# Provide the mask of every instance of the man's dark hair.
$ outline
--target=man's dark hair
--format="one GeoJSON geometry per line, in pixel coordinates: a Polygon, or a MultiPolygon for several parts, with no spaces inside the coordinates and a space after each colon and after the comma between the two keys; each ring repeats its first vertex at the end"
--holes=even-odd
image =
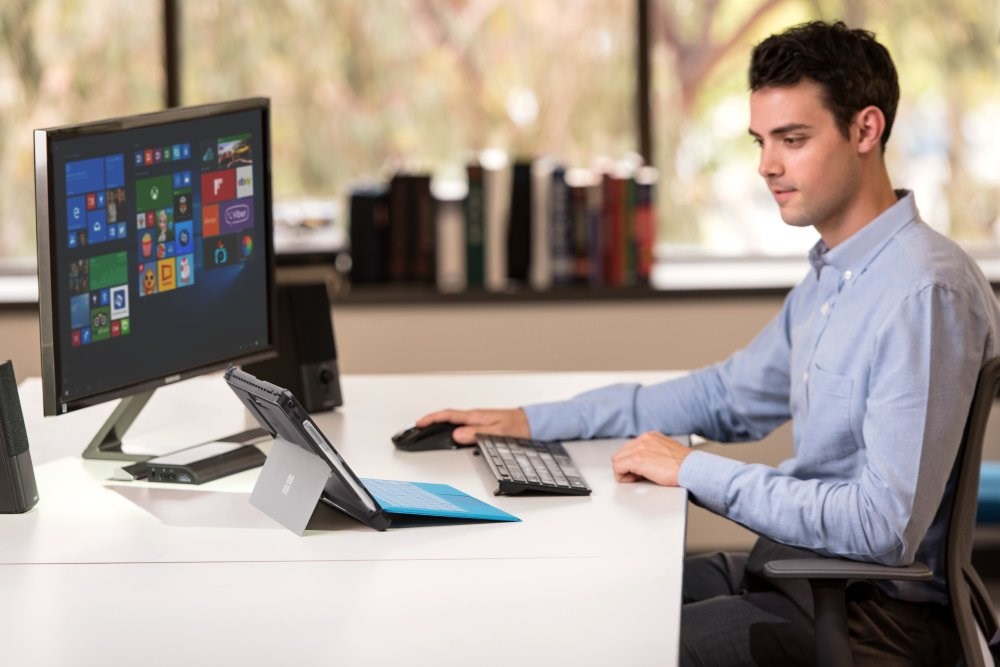
{"type": "Polygon", "coordinates": [[[849,138],[849,127],[856,114],[866,106],[877,106],[882,112],[886,120],[881,142],[884,149],[892,127],[899,98],[899,87],[897,73],[888,50],[876,40],[873,32],[849,28],[842,22],[829,23],[814,21],[795,26],[765,39],[753,49],[749,73],[749,84],[752,92],[768,87],[791,87],[805,80],[812,80],[822,87],[824,105],[831,111],[842,134],[849,138]]]}

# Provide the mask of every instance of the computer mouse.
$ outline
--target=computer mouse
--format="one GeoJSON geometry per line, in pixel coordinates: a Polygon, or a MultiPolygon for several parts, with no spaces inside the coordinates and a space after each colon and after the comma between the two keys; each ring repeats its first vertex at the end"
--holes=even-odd
{"type": "Polygon", "coordinates": [[[392,436],[392,441],[397,448],[404,451],[423,451],[458,448],[458,444],[452,438],[452,432],[460,425],[448,422],[437,422],[423,428],[415,426],[405,429],[392,436]]]}

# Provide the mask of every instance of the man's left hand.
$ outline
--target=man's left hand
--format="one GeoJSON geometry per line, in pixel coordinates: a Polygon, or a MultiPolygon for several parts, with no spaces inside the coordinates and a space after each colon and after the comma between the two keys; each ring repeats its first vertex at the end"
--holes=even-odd
{"type": "Polygon", "coordinates": [[[664,486],[678,486],[679,470],[685,458],[691,453],[691,449],[677,441],[658,432],[648,432],[628,442],[616,453],[612,456],[612,463],[617,482],[634,482],[645,479],[664,486]]]}

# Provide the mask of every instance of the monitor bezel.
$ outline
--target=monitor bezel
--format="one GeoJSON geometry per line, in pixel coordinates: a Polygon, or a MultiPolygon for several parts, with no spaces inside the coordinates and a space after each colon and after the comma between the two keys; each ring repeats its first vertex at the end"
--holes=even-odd
{"type": "Polygon", "coordinates": [[[38,296],[43,404],[43,415],[51,416],[137,394],[239,364],[273,358],[277,355],[276,264],[273,242],[273,209],[271,185],[271,149],[270,100],[264,96],[177,108],[82,123],[35,130],[34,135],[38,296]],[[52,264],[52,244],[57,237],[54,216],[49,216],[55,205],[51,170],[51,144],[64,140],[191,120],[244,111],[259,111],[262,115],[264,238],[267,290],[267,313],[268,345],[249,353],[183,369],[169,375],[135,382],[84,395],[62,398],[60,382],[57,372],[60,349],[57,343],[55,304],[53,299],[57,267],[52,264]]]}

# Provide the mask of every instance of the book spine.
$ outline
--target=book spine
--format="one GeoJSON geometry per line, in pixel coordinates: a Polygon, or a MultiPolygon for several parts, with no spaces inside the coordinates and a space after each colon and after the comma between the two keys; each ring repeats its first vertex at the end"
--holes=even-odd
{"type": "Polygon", "coordinates": [[[595,179],[587,186],[586,211],[588,234],[589,274],[588,279],[590,287],[601,287],[604,283],[603,256],[605,241],[603,237],[603,191],[600,181],[595,179]]]}
{"type": "Polygon", "coordinates": [[[585,284],[589,281],[590,271],[589,222],[587,203],[587,193],[588,185],[583,182],[576,182],[568,185],[570,200],[570,213],[572,233],[572,249],[573,265],[572,282],[576,284],[585,284]]]}
{"type": "Polygon", "coordinates": [[[504,291],[507,286],[507,230],[511,197],[511,170],[505,160],[484,169],[485,202],[486,206],[484,243],[485,247],[484,278],[485,288],[490,291],[504,291]]]}
{"type": "Polygon", "coordinates": [[[570,198],[565,178],[566,172],[562,166],[556,166],[552,172],[550,196],[550,206],[551,234],[550,238],[552,269],[552,283],[558,285],[569,284],[572,279],[573,263],[571,245],[572,240],[569,207],[570,198]]]}
{"type": "Polygon", "coordinates": [[[409,233],[409,217],[410,209],[409,184],[410,179],[408,175],[397,173],[391,180],[389,192],[389,243],[387,251],[387,276],[390,281],[397,282],[405,282],[409,276],[408,248],[410,244],[409,233]]]}
{"type": "Polygon", "coordinates": [[[353,284],[377,283],[385,281],[386,276],[384,255],[388,222],[388,206],[387,193],[384,187],[369,187],[352,190],[349,195],[350,208],[351,280],[353,284]]]}
{"type": "Polygon", "coordinates": [[[634,285],[636,281],[636,239],[634,214],[635,210],[635,182],[633,176],[622,179],[622,201],[621,210],[622,222],[620,250],[621,254],[621,269],[620,284],[624,286],[634,285]]]}
{"type": "Polygon", "coordinates": [[[429,174],[417,174],[412,177],[411,182],[410,203],[411,203],[409,219],[412,242],[409,249],[409,276],[412,281],[427,284],[433,284],[435,280],[435,258],[436,242],[435,205],[431,193],[430,185],[431,179],[429,174]]]}
{"type": "Polygon", "coordinates": [[[484,286],[484,268],[485,264],[484,249],[485,197],[483,168],[478,164],[471,164],[467,166],[468,190],[464,205],[466,232],[465,238],[466,246],[466,280],[469,287],[478,288],[484,286]]]}
{"type": "Polygon", "coordinates": [[[540,158],[532,164],[531,225],[531,262],[529,279],[532,289],[543,290],[550,288],[552,284],[551,221],[550,211],[552,172],[553,166],[549,158],[540,158]]]}
{"type": "Polygon", "coordinates": [[[651,279],[656,231],[656,207],[655,188],[658,177],[657,170],[652,167],[644,167],[639,170],[636,179],[636,197],[635,220],[636,250],[637,255],[636,266],[636,279],[639,284],[649,285],[651,279]]]}
{"type": "Polygon", "coordinates": [[[507,276],[512,283],[523,284],[528,282],[531,253],[531,162],[519,161],[514,164],[512,169],[511,196],[506,239],[507,261],[507,276]]]}
{"type": "Polygon", "coordinates": [[[439,291],[452,293],[462,291],[466,286],[466,234],[462,200],[438,200],[436,204],[437,241],[436,252],[437,259],[436,274],[436,283],[439,291]]]}

